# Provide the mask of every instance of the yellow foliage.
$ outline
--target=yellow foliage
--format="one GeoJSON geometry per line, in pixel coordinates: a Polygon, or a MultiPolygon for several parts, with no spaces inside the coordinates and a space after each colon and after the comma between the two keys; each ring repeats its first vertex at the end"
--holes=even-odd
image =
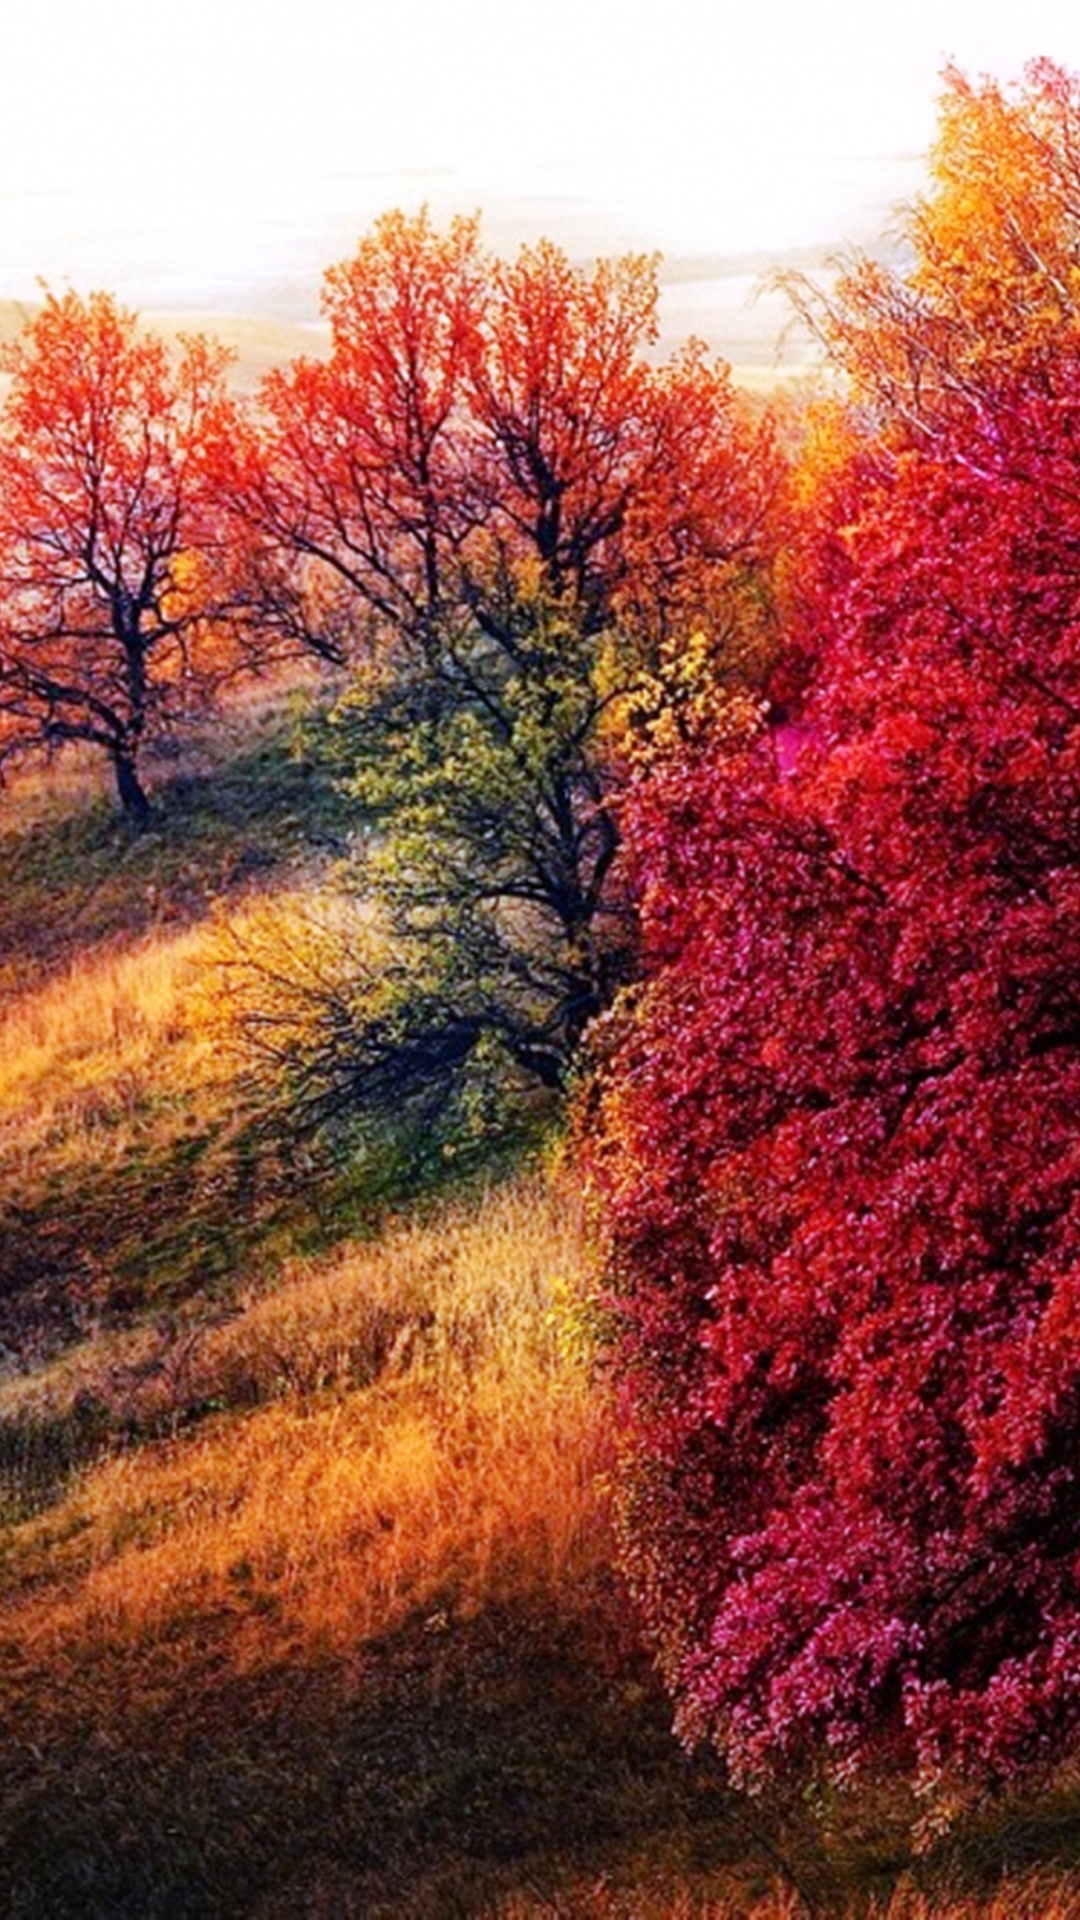
{"type": "Polygon", "coordinates": [[[903,229],[914,259],[906,274],[859,255],[839,277],[833,299],[822,298],[793,275],[788,282],[795,300],[853,384],[856,395],[882,407],[886,418],[925,425],[937,409],[1006,387],[1018,378],[1043,380],[1056,363],[1070,366],[1080,340],[1080,82],[1046,60],[1030,64],[1020,85],[1006,89],[988,78],[973,84],[952,67],[946,73],[928,191],[908,209],[903,229]]]}
{"type": "Polygon", "coordinates": [[[606,702],[601,739],[602,752],[627,767],[643,766],[691,744],[708,741],[717,748],[753,729],[763,711],[760,697],[730,681],[724,669],[731,669],[730,635],[720,645],[711,631],[697,625],[689,633],[667,634],[656,649],[653,658],[631,675],[617,656],[618,641],[613,641],[601,654],[598,671],[599,689],[606,702]]]}
{"type": "Polygon", "coordinates": [[[973,358],[995,361],[1015,353],[1028,363],[1077,339],[1080,281],[1076,220],[1077,157],[1073,142],[1080,120],[1076,99],[1064,76],[1045,67],[1031,72],[1026,88],[1010,91],[987,79],[975,86],[951,69],[940,109],[938,136],[931,158],[933,192],[916,204],[912,225],[918,256],[911,284],[943,315],[963,327],[973,358]]]}

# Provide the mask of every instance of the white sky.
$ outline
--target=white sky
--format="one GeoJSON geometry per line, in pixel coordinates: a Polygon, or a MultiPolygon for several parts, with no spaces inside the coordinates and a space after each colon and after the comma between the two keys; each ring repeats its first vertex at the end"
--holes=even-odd
{"type": "MultiPolygon", "coordinates": [[[[670,256],[765,254],[874,234],[892,200],[917,186],[944,59],[1011,79],[1038,53],[1080,69],[1080,4],[1063,0],[652,0],[381,0],[22,0],[0,43],[0,296],[30,297],[36,279],[107,287],[136,304],[315,316],[319,274],[387,204],[487,209],[489,237],[502,246],[546,229],[576,252],[659,246],[670,256]]],[[[697,301],[710,319],[703,277],[697,301]]]]}

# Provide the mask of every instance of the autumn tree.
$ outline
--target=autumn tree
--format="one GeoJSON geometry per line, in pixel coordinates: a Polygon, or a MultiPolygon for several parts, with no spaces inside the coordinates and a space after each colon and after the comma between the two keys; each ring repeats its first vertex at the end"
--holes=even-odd
{"type": "Polygon", "coordinates": [[[607,1063],[585,1135],[608,1225],[628,1459],[624,1509],[628,1563],[676,1698],[683,1735],[716,1743],[737,1776],[752,1783],[803,1765],[840,1776],[898,1763],[943,1797],[958,1776],[992,1783],[1053,1762],[1080,1734],[1080,1195],[1075,1119],[1080,1091],[1080,387],[1061,375],[991,418],[965,411],[864,478],[858,501],[837,487],[844,517],[817,577],[814,672],[798,706],[764,720],[752,745],[674,761],[637,793],[628,850],[642,895],[646,982],[607,1019],[607,1063]]]}
{"type": "Polygon", "coordinates": [[[146,747],[205,696],[237,658],[226,620],[231,600],[221,519],[205,453],[230,420],[223,382],[224,352],[201,337],[184,340],[175,355],[107,295],[48,297],[0,358],[9,385],[0,412],[0,753],[86,741],[109,757],[122,807],[137,822],[149,812],[140,764],[146,747]]]}
{"type": "Polygon", "coordinates": [[[264,438],[238,453],[232,488],[260,538],[268,620],[307,636],[316,651],[351,661],[354,681],[334,720],[341,770],[371,831],[355,884],[379,899],[416,996],[390,1027],[341,1024],[322,1057],[324,1097],[351,1103],[386,1072],[400,1104],[445,1098],[446,1082],[485,1057],[513,1076],[559,1085],[580,1034],[625,970],[628,923],[614,875],[618,835],[609,797],[613,764],[654,737],[665,684],[678,682],[691,641],[697,681],[738,682],[765,643],[778,470],[767,427],[750,419],[722,370],[693,347],[662,368],[646,357],[656,333],[654,263],[634,257],[582,272],[546,242],[505,263],[483,253],[475,221],[457,220],[442,234],[426,218],[391,214],[325,282],[330,354],[273,373],[263,390],[264,438]]]}
{"type": "Polygon", "coordinates": [[[906,264],[897,268],[860,254],[845,262],[831,291],[798,275],[783,276],[798,306],[842,373],[855,400],[868,409],[874,429],[894,443],[906,436],[925,440],[959,417],[972,418],[1010,405],[1018,388],[1047,395],[1074,362],[1080,337],[1080,79],[1046,59],[1031,62],[1020,86],[1006,87],[988,77],[974,82],[953,67],[946,70],[928,190],[908,207],[899,232],[906,264]]]}

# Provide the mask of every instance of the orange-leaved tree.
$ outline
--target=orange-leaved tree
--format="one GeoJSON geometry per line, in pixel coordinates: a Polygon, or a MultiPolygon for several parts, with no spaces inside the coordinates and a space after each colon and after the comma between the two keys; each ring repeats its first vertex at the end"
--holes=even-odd
{"type": "Polygon", "coordinates": [[[382,217],[351,259],[327,272],[323,303],[332,333],[328,358],[300,360],[270,374],[262,389],[264,436],[234,443],[229,485],[260,535],[269,620],[291,620],[315,652],[344,657],[377,632],[383,644],[438,636],[450,622],[475,622],[497,646],[505,636],[507,587],[516,571],[538,565],[544,586],[592,633],[619,624],[656,629],[700,610],[761,560],[778,471],[767,428],[754,424],[732,389],[728,371],[693,343],[662,369],[647,359],[657,335],[655,260],[634,255],[582,272],[548,241],[523,249],[511,263],[483,251],[476,220],[456,219],[444,235],[428,219],[393,213],[382,217]]]}
{"type": "Polygon", "coordinates": [[[1018,386],[1051,392],[1058,372],[1074,360],[1080,338],[1080,80],[1045,58],[1028,65],[1022,84],[1008,89],[990,78],[972,82],[952,66],[946,70],[929,189],[908,208],[901,234],[909,260],[901,269],[859,255],[847,265],[829,296],[795,274],[787,282],[799,306],[862,401],[870,403],[877,425],[925,440],[954,419],[1008,400],[1018,386]]]}
{"type": "Polygon", "coordinates": [[[184,339],[175,354],[105,293],[82,298],[50,294],[0,359],[9,384],[0,414],[0,751],[7,755],[71,741],[88,742],[108,755],[122,808],[138,822],[150,809],[140,764],[145,748],[209,694],[238,661],[235,592],[208,448],[230,429],[232,410],[224,384],[225,351],[202,337],[184,339]]]}

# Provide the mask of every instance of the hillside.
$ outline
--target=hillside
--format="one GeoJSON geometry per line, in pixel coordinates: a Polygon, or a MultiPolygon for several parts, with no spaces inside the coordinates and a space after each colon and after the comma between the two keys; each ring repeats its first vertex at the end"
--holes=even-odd
{"type": "Polygon", "coordinates": [[[1013,1879],[994,1903],[960,1894],[1039,1865],[1078,1867],[1074,1792],[976,1821],[914,1864],[896,1796],[823,1810],[742,1803],[671,1738],[668,1709],[638,1645],[616,1571],[608,1501],[612,1432],[581,1302],[590,1260],[582,1222],[567,1187],[538,1167],[401,1211],[351,1163],[293,1151],[261,1114],[244,1057],[223,1044],[221,958],[259,914],[282,923],[326,881],[350,826],[304,724],[304,689],[238,707],[182,761],[157,768],[155,830],[131,838],[80,767],[9,790],[4,817],[2,1247],[0,1430],[2,1716],[6,1731],[0,1901],[17,1915],[565,1915],[784,1914],[867,1909],[915,1864],[923,1891],[895,1896],[890,1919],[1075,1915],[1072,1881],[1013,1879]]]}
{"type": "Polygon", "coordinates": [[[572,1300],[585,1256],[579,1219],[536,1176],[370,1235],[386,1205],[353,1189],[348,1171],[287,1152],[271,1131],[245,1132],[251,1097],[243,1066],[205,1027],[223,944],[273,901],[279,915],[316,886],[342,845],[338,802],[303,748],[294,696],[233,718],[180,768],[159,769],[155,831],[130,839],[77,767],[59,788],[27,780],[8,797],[5,843],[2,1384],[0,1388],[6,1833],[1,1879],[7,1911],[108,1914],[443,1910],[526,1882],[506,1860],[538,1857],[542,1875],[640,1846],[673,1818],[711,1833],[712,1795],[677,1754],[659,1695],[634,1654],[613,1578],[602,1482],[607,1446],[574,1327],[572,1300]]]}

